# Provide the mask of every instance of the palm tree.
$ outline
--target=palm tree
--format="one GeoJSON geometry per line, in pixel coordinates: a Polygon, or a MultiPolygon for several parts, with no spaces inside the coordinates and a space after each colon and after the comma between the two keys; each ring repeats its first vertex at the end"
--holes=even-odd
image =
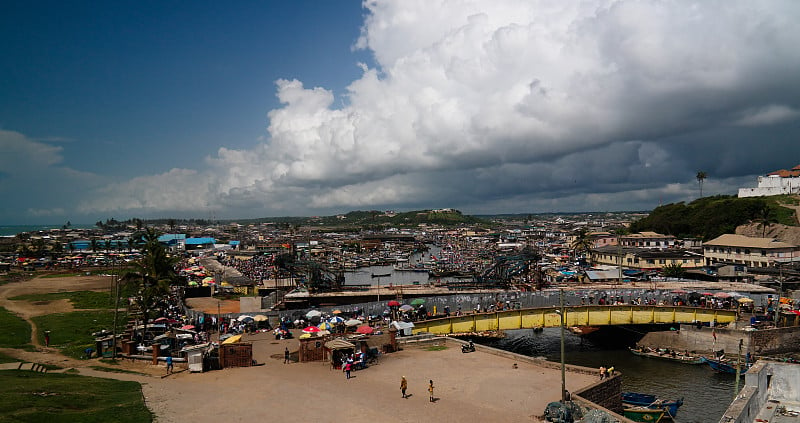
{"type": "Polygon", "coordinates": [[[577,233],[570,247],[575,251],[577,257],[579,252],[584,252],[587,259],[591,259],[591,253],[593,246],[593,242],[589,234],[586,229],[580,229],[577,233]]]}
{"type": "Polygon", "coordinates": [[[707,177],[707,173],[703,171],[698,171],[696,175],[696,178],[698,182],[700,191],[700,196],[702,199],[703,195],[702,191],[703,187],[703,183],[704,181],[707,177]]]}
{"type": "Polygon", "coordinates": [[[758,222],[758,226],[762,228],[762,238],[766,237],[766,230],[772,223],[776,223],[777,221],[774,216],[770,207],[765,203],[756,211],[756,219],[758,222]]]}
{"type": "Polygon", "coordinates": [[[133,235],[141,246],[142,258],[134,263],[132,268],[120,278],[123,283],[133,288],[135,292],[134,302],[142,313],[143,323],[146,326],[161,299],[169,293],[171,284],[180,284],[181,280],[173,267],[179,258],[169,256],[166,249],[158,240],[158,234],[155,229],[148,227],[144,230],[133,235]]]}

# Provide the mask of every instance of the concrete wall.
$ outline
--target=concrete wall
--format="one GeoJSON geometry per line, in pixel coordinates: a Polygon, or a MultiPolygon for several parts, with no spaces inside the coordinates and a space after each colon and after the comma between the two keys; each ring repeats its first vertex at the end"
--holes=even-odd
{"type": "Polygon", "coordinates": [[[769,329],[750,332],[752,339],[752,353],[761,355],[776,354],[797,351],[797,346],[800,345],[800,327],[788,327],[784,328],[769,329]]]}
{"type": "Polygon", "coordinates": [[[622,387],[622,375],[615,375],[611,377],[600,381],[594,384],[577,391],[574,394],[606,409],[616,413],[623,413],[621,397],[622,387]]]}
{"type": "Polygon", "coordinates": [[[720,420],[720,423],[750,423],[754,421],[772,421],[777,403],[784,402],[795,404],[800,400],[800,365],[784,363],[759,361],[745,374],[745,385],[728,408],[720,420]],[[771,407],[766,408],[769,400],[771,407]]]}
{"type": "Polygon", "coordinates": [[[712,328],[706,327],[699,328],[691,325],[682,325],[680,331],[650,332],[643,337],[639,344],[656,348],[669,348],[681,351],[685,350],[702,354],[709,354],[713,351],[724,350],[729,354],[737,354],[739,345],[739,340],[743,340],[742,355],[746,354],[749,350],[751,342],[750,334],[755,332],[747,332],[731,329],[717,328],[712,332],[712,328]],[[716,335],[716,341],[714,337],[714,331],[716,335]]]}
{"type": "Polygon", "coordinates": [[[673,349],[693,351],[698,353],[707,354],[712,351],[725,350],[728,355],[736,354],[738,350],[739,340],[743,340],[742,356],[749,352],[754,355],[769,355],[796,351],[797,347],[800,343],[800,327],[792,327],[751,331],[745,331],[723,328],[716,328],[716,342],[714,339],[711,328],[705,327],[700,329],[690,325],[682,325],[681,331],[650,332],[639,342],[641,345],[650,346],[655,348],[664,347],[673,349]]]}

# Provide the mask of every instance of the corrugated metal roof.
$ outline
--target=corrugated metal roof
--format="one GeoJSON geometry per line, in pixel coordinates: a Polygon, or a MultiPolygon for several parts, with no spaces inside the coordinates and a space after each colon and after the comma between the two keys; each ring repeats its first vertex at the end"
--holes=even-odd
{"type": "Polygon", "coordinates": [[[202,237],[204,238],[186,238],[185,244],[188,245],[197,245],[212,244],[216,243],[214,238],[206,237],[202,237]]]}

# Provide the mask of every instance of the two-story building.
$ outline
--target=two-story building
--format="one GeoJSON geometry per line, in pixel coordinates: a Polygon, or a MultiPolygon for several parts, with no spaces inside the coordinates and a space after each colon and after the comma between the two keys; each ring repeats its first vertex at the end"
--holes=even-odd
{"type": "Polygon", "coordinates": [[[669,266],[679,265],[684,269],[695,269],[703,266],[703,256],[697,253],[677,248],[660,250],[644,248],[621,247],[617,246],[613,247],[609,246],[596,249],[592,251],[592,260],[593,264],[602,265],[619,266],[621,256],[623,268],[634,269],[645,271],[659,271],[669,266]]]}
{"type": "Polygon", "coordinates": [[[712,240],[703,243],[703,252],[705,263],[709,265],[719,262],[742,264],[750,268],[761,267],[771,267],[777,262],[788,262],[800,257],[800,250],[797,246],[770,238],[757,238],[734,234],[724,234],[712,240]]]}
{"type": "Polygon", "coordinates": [[[671,235],[665,235],[656,233],[656,232],[645,231],[637,233],[621,236],[619,242],[624,247],[646,248],[655,249],[674,248],[676,241],[675,237],[671,235]]]}

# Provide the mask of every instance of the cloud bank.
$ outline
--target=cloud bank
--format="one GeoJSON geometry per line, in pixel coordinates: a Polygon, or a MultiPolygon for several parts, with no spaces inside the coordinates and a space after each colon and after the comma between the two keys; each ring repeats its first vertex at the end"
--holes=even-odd
{"type": "MultiPolygon", "coordinates": [[[[216,215],[229,217],[321,214],[368,208],[458,207],[470,213],[648,209],[660,203],[693,199],[697,196],[696,171],[708,172],[704,193],[733,193],[737,187],[754,185],[753,175],[800,164],[797,138],[800,115],[800,54],[800,3],[793,1],[651,1],[616,1],[598,2],[415,0],[389,2],[366,0],[366,19],[354,48],[367,50],[375,57],[373,66],[361,64],[364,74],[348,86],[344,98],[335,98],[332,89],[309,87],[290,77],[276,81],[276,94],[282,106],[269,112],[266,141],[251,150],[220,149],[201,169],[178,169],[108,185],[89,184],[89,197],[76,206],[81,213],[216,215]]],[[[56,149],[29,142],[26,147],[42,149],[37,159],[53,167],[58,161],[56,149]]]]}

